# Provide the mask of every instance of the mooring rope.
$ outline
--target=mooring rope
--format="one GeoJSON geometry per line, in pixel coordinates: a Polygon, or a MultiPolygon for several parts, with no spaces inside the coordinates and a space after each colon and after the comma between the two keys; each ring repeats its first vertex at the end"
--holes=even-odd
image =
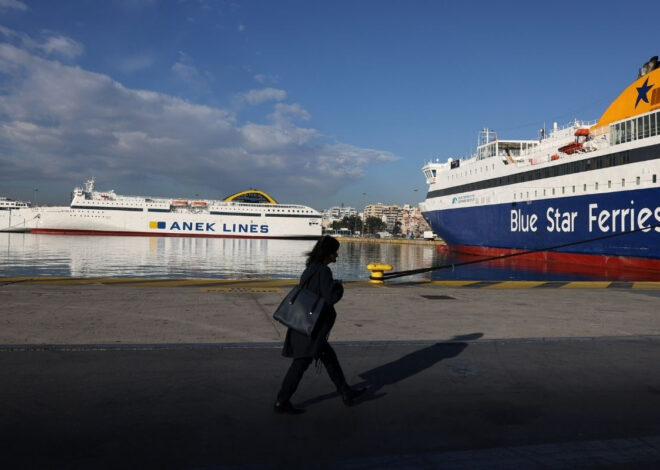
{"type": "Polygon", "coordinates": [[[374,278],[370,276],[370,279],[379,280],[383,280],[413,275],[438,270],[451,268],[452,270],[457,267],[487,262],[495,260],[500,260],[529,254],[539,252],[556,250],[562,248],[568,247],[621,236],[631,234],[642,231],[648,231],[660,227],[660,223],[654,225],[623,232],[567,243],[509,254],[489,257],[458,263],[454,263],[424,268],[382,274],[382,278],[374,278]]]}

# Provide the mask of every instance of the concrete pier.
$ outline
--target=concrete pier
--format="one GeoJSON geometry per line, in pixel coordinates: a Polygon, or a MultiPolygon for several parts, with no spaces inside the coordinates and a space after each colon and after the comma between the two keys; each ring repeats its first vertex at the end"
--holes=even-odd
{"type": "Polygon", "coordinates": [[[300,416],[274,415],[271,406],[289,362],[279,354],[285,329],[271,319],[272,312],[292,284],[288,281],[139,280],[109,279],[88,280],[0,278],[0,436],[4,460],[17,468],[333,468],[357,469],[378,468],[657,468],[660,461],[660,285],[653,283],[403,283],[374,286],[364,283],[347,283],[344,299],[337,306],[339,316],[331,338],[350,383],[368,386],[366,397],[352,408],[344,407],[326,374],[309,368],[293,401],[308,411],[300,416]]]}

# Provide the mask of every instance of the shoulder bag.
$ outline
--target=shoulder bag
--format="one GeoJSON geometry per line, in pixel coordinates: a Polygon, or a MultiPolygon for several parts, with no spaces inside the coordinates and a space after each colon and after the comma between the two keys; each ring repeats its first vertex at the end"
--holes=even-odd
{"type": "Polygon", "coordinates": [[[305,288],[305,286],[309,280],[319,270],[317,269],[304,280],[294,287],[287,295],[273,314],[273,318],[286,326],[307,336],[311,336],[313,333],[324,306],[324,299],[315,293],[305,288]]]}

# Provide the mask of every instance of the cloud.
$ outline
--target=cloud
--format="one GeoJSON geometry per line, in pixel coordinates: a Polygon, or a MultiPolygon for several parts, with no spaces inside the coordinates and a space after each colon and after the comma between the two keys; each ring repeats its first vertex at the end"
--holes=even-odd
{"type": "Polygon", "coordinates": [[[72,59],[82,54],[83,50],[82,45],[71,39],[64,36],[58,35],[56,36],[52,36],[47,38],[45,43],[41,45],[42,50],[48,55],[59,55],[68,59],[72,59]]]}
{"type": "Polygon", "coordinates": [[[247,92],[242,95],[242,97],[248,104],[253,105],[257,105],[269,101],[283,101],[286,97],[286,92],[283,90],[271,88],[266,88],[262,89],[254,89],[247,92]]]}
{"type": "Polygon", "coordinates": [[[43,31],[44,37],[44,42],[37,41],[25,34],[7,28],[0,25],[0,35],[5,37],[7,41],[24,49],[41,55],[50,56],[57,56],[60,58],[73,59],[79,56],[83,53],[84,49],[82,45],[71,38],[47,31],[43,31]]]}
{"type": "Polygon", "coordinates": [[[20,1],[16,0],[0,0],[0,10],[7,9],[14,9],[22,11],[26,11],[28,10],[28,6],[24,3],[20,1]]]}
{"type": "Polygon", "coordinates": [[[254,80],[258,82],[263,84],[268,83],[276,83],[279,81],[279,77],[275,75],[258,74],[254,76],[254,80]]]}
{"type": "Polygon", "coordinates": [[[130,74],[142,70],[150,68],[154,63],[154,56],[147,54],[140,55],[136,55],[124,58],[118,62],[118,69],[125,73],[130,74]]]}
{"type": "MultiPolygon", "coordinates": [[[[108,76],[68,65],[37,54],[34,50],[0,42],[0,76],[3,86],[0,96],[0,185],[14,181],[53,182],[73,186],[94,175],[100,184],[117,186],[123,184],[133,189],[147,179],[169,187],[187,187],[195,193],[227,194],[250,187],[265,189],[282,201],[313,201],[332,194],[342,187],[363,176],[368,166],[397,159],[391,152],[365,149],[342,143],[322,143],[326,139],[318,130],[294,124],[312,118],[300,105],[278,102],[269,116],[270,124],[241,123],[233,111],[195,104],[166,94],[127,88],[108,76]]],[[[256,94],[278,100],[286,97],[282,89],[256,94]]],[[[166,187],[161,194],[170,195],[166,187]]]]}
{"type": "Polygon", "coordinates": [[[179,52],[179,60],[170,68],[175,78],[190,88],[204,93],[208,91],[209,87],[209,82],[213,79],[210,74],[200,73],[198,69],[194,65],[192,58],[184,52],[179,52]]]}

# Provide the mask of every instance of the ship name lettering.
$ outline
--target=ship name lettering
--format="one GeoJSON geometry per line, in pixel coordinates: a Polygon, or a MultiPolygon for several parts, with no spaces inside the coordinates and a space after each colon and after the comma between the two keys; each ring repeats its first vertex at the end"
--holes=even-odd
{"type": "Polygon", "coordinates": [[[181,223],[174,221],[170,226],[169,230],[190,231],[198,231],[215,232],[215,223],[193,222],[181,222],[181,223]]]}
{"type": "Polygon", "coordinates": [[[575,220],[578,214],[578,211],[568,212],[563,212],[550,206],[546,212],[546,218],[548,222],[547,228],[548,232],[573,232],[575,229],[575,220]]]}
{"type": "Polygon", "coordinates": [[[223,223],[222,228],[223,232],[232,233],[268,233],[269,229],[268,225],[246,224],[229,224],[223,223]]]}
{"type": "Polygon", "coordinates": [[[523,214],[521,210],[512,210],[510,214],[510,232],[536,232],[537,230],[536,222],[538,221],[538,216],[535,214],[523,214]]]}
{"type": "MultiPolygon", "coordinates": [[[[649,232],[651,228],[648,223],[649,219],[653,216],[655,220],[655,226],[660,222],[660,207],[656,207],[655,210],[646,207],[637,210],[633,207],[614,209],[609,210],[605,209],[598,211],[598,203],[589,204],[589,232],[593,231],[595,226],[603,233],[620,231],[623,232],[641,229],[644,232],[649,232]]],[[[656,226],[654,230],[660,233],[660,227],[656,226]]],[[[635,201],[630,201],[632,207],[635,201]]]]}

